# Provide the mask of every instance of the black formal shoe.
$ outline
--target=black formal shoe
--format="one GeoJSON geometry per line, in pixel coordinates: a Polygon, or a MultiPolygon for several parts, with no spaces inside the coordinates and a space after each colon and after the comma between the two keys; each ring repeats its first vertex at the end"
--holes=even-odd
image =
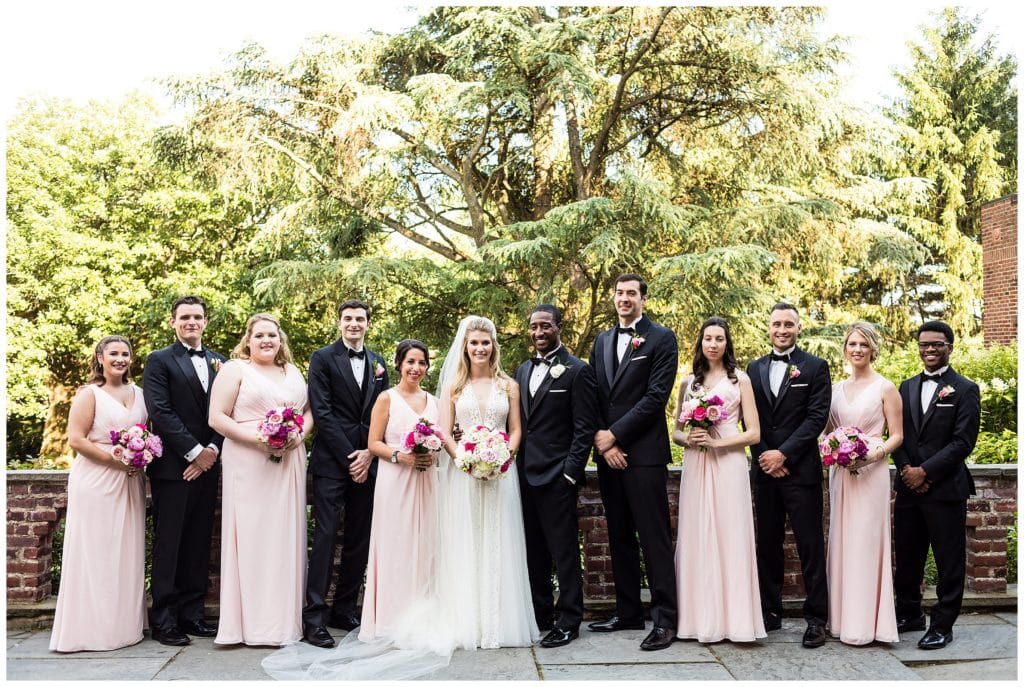
{"type": "Polygon", "coordinates": [[[930,650],[941,649],[953,641],[952,631],[945,633],[933,628],[928,630],[924,636],[919,640],[918,645],[919,649],[930,650]]]}
{"type": "Polygon", "coordinates": [[[915,618],[897,618],[897,628],[898,632],[917,631],[925,630],[926,624],[925,616],[923,613],[915,618]]]}
{"type": "Polygon", "coordinates": [[[558,628],[554,628],[540,641],[540,646],[546,648],[551,648],[563,646],[578,638],[579,634],[578,629],[558,628]]]}
{"type": "Polygon", "coordinates": [[[214,637],[217,633],[217,628],[209,624],[203,619],[179,623],[178,629],[188,635],[203,637],[214,637]]]}
{"type": "Polygon", "coordinates": [[[151,635],[153,639],[164,645],[171,646],[185,646],[190,644],[190,638],[176,627],[161,629],[152,628],[151,635]]]}
{"type": "Polygon", "coordinates": [[[802,643],[804,647],[811,648],[817,648],[823,646],[826,641],[826,634],[824,625],[816,624],[809,624],[803,636],[802,643]]]}
{"type": "Polygon", "coordinates": [[[675,641],[675,633],[672,629],[655,626],[645,639],[641,642],[640,647],[642,650],[649,651],[659,650],[667,648],[675,641]]]}
{"type": "Polygon", "coordinates": [[[606,620],[591,623],[587,626],[591,631],[600,632],[611,632],[630,629],[645,629],[645,623],[642,619],[637,621],[626,621],[616,616],[614,616],[606,620]]]}
{"type": "Polygon", "coordinates": [[[331,615],[326,626],[347,631],[351,631],[359,627],[361,622],[359,617],[353,613],[351,612],[338,615],[331,615]]]}
{"type": "Polygon", "coordinates": [[[334,640],[326,628],[322,626],[304,626],[303,638],[307,643],[320,648],[331,648],[335,646],[334,640]]]}
{"type": "Polygon", "coordinates": [[[772,631],[781,629],[782,625],[781,617],[777,614],[770,612],[764,612],[764,625],[766,631],[772,631]]]}

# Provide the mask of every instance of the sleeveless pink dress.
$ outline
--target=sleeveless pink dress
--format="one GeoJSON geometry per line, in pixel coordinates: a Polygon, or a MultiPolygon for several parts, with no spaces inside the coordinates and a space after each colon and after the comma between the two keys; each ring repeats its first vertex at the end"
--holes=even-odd
{"type": "MultiPolygon", "coordinates": [[[[761,606],[756,563],[752,505],[750,496],[749,463],[745,449],[741,447],[724,449],[687,447],[685,451],[679,498],[678,538],[675,557],[679,611],[677,637],[712,643],[725,639],[737,642],[748,642],[766,636],[761,606]]],[[[725,377],[709,391],[724,399],[729,418],[711,431],[721,437],[736,435],[741,412],[739,385],[725,377]]],[[[737,377],[746,376],[737,370],[737,377]]]]}
{"type": "MultiPolygon", "coordinates": [[[[402,628],[400,621],[412,605],[427,594],[433,572],[430,544],[436,541],[437,516],[435,503],[437,476],[437,468],[418,471],[414,467],[378,460],[365,590],[359,638],[364,641],[380,638],[394,638],[402,628]]],[[[390,398],[390,412],[383,441],[392,449],[401,449],[403,437],[411,431],[419,418],[424,417],[436,425],[439,421],[439,412],[436,398],[424,392],[428,402],[422,412],[416,413],[394,388],[386,392],[390,398]]]]}
{"type": "MultiPolygon", "coordinates": [[[[220,618],[216,644],[282,645],[300,640],[306,564],[306,451],[304,444],[286,453],[280,463],[269,460],[267,451],[225,438],[223,446],[220,618]]],[[[243,360],[226,363],[242,366],[242,381],[231,417],[257,433],[257,425],[271,408],[290,405],[303,412],[307,406],[306,382],[294,366],[288,364],[286,376],[276,383],[266,378],[243,360]]]]}
{"type": "MultiPolygon", "coordinates": [[[[892,576],[890,513],[890,477],[887,460],[881,460],[859,469],[856,475],[834,465],[829,471],[830,515],[827,567],[829,595],[829,631],[844,643],[862,646],[873,641],[898,642],[892,576]]],[[[882,441],[885,425],[882,401],[884,378],[879,378],[850,402],[845,393],[846,379],[833,387],[830,417],[831,426],[856,426],[873,439],[872,447],[882,441]]]]}
{"type": "MultiPolygon", "coordinates": [[[[49,649],[62,652],[112,650],[141,642],[146,619],[144,571],[145,561],[145,498],[142,472],[130,478],[126,472],[78,455],[73,462],[68,481],[68,506],[65,531],[60,585],[49,649]]],[[[133,385],[134,399],[131,408],[126,408],[100,386],[89,385],[95,397],[95,413],[88,440],[110,448],[109,431],[147,422],[147,415],[142,390],[133,385]]]]}

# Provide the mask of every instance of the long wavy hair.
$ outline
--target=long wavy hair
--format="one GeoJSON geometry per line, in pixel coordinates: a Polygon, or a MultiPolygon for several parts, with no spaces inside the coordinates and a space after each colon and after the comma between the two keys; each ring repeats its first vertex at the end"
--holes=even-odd
{"type": "MultiPolygon", "coordinates": [[[[90,376],[86,384],[95,384],[102,386],[108,382],[107,378],[104,374],[103,368],[99,360],[108,345],[115,342],[123,343],[128,347],[131,358],[134,358],[133,349],[128,339],[120,335],[110,335],[102,338],[97,344],[94,353],[91,358],[89,369],[90,376]]],[[[130,382],[130,363],[122,377],[122,383],[126,384],[130,382]]]]}
{"type": "Polygon", "coordinates": [[[274,364],[282,368],[293,360],[287,337],[280,325],[279,321],[272,315],[268,313],[256,313],[248,319],[243,337],[230,354],[232,359],[250,360],[250,342],[255,324],[262,321],[273,323],[276,328],[281,344],[274,358],[274,364]]]}
{"type": "Polygon", "coordinates": [[[696,342],[692,364],[693,374],[693,389],[703,385],[705,376],[710,367],[709,363],[702,350],[702,342],[706,329],[711,326],[721,327],[724,331],[726,339],[726,345],[722,360],[728,377],[734,384],[738,381],[735,370],[737,366],[732,339],[728,323],[723,317],[713,316],[703,322],[696,342]]]}
{"type": "Polygon", "coordinates": [[[467,321],[465,334],[462,340],[457,343],[461,351],[457,370],[451,393],[451,398],[457,398],[469,381],[470,375],[470,361],[466,347],[470,334],[474,332],[484,332],[492,339],[492,351],[489,363],[491,377],[495,379],[500,389],[507,392],[511,379],[500,367],[500,346],[497,339],[497,332],[492,321],[484,317],[475,316],[467,321]]]}

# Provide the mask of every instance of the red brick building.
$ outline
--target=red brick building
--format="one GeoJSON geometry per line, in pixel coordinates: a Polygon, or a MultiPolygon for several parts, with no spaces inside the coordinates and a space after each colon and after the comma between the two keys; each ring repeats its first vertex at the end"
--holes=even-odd
{"type": "Polygon", "coordinates": [[[983,204],[981,212],[984,287],[983,292],[984,303],[982,324],[985,343],[1006,344],[1017,340],[1017,314],[1018,310],[1017,285],[1017,193],[983,204]]]}

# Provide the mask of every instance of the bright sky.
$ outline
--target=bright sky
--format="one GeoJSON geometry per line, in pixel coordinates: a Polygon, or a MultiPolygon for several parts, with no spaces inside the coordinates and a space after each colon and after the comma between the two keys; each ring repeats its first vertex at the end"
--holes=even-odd
{"type": "MultiPolygon", "coordinates": [[[[0,123],[8,119],[18,98],[35,93],[83,100],[113,98],[136,87],[161,96],[162,90],[155,80],[163,77],[208,72],[219,68],[225,57],[251,38],[263,44],[276,59],[288,60],[305,38],[325,33],[358,34],[369,29],[390,32],[411,24],[417,10],[391,0],[291,0],[287,2],[262,0],[131,0],[8,0],[0,10],[0,57],[4,66],[0,94],[0,123]]],[[[938,3],[892,0],[888,2],[832,2],[824,32],[849,34],[852,63],[844,73],[850,78],[848,93],[853,101],[881,105],[883,96],[896,94],[890,67],[909,63],[906,41],[919,35],[918,27],[929,20],[928,10],[942,6],[938,3]]],[[[984,16],[983,32],[996,34],[1000,51],[1019,50],[1019,24],[1010,2],[967,3],[969,10],[984,16]]]]}

